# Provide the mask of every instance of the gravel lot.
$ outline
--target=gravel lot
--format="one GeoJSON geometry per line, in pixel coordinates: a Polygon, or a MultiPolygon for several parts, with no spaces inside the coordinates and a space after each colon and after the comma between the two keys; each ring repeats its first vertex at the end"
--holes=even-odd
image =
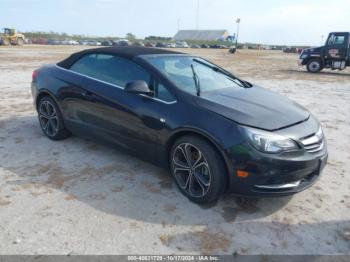
{"type": "Polygon", "coordinates": [[[328,142],[329,152],[329,162],[319,182],[310,189],[292,197],[271,199],[247,200],[228,195],[212,206],[199,206],[190,202],[179,193],[167,171],[122,153],[116,149],[77,137],[72,137],[64,141],[54,142],[44,137],[39,127],[30,92],[31,73],[36,68],[44,64],[56,62],[81,48],[64,46],[26,46],[22,47],[0,47],[0,254],[189,254],[209,253],[224,254],[350,254],[350,71],[325,71],[319,74],[309,74],[297,66],[297,56],[276,51],[263,51],[241,50],[234,56],[223,50],[188,49],[187,52],[198,54],[215,62],[245,79],[285,95],[306,107],[322,122],[328,142]]]}

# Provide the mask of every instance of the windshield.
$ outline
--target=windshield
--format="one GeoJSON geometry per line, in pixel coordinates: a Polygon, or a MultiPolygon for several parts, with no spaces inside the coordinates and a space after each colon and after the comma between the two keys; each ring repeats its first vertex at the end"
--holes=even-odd
{"type": "Polygon", "coordinates": [[[187,92],[198,95],[198,88],[200,88],[200,93],[213,91],[228,88],[242,88],[242,84],[235,79],[227,75],[216,66],[205,60],[197,57],[187,56],[144,56],[142,57],[159,70],[179,88],[187,92]]]}

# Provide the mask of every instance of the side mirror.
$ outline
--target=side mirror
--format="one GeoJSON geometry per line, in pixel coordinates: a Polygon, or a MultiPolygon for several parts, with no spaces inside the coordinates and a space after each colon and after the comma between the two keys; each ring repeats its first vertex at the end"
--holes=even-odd
{"type": "Polygon", "coordinates": [[[137,81],[133,81],[126,84],[125,89],[124,87],[125,92],[137,94],[149,94],[153,92],[149,89],[149,88],[148,84],[143,80],[135,80],[137,81]]]}

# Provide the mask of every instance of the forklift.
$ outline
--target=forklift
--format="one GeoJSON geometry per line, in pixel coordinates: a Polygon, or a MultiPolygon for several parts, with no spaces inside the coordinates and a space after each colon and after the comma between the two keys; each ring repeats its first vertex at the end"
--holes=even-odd
{"type": "Polygon", "coordinates": [[[320,71],[325,68],[336,70],[344,70],[348,66],[350,66],[350,32],[333,32],[330,33],[324,46],[314,48],[304,49],[301,53],[299,59],[299,65],[306,66],[307,70],[312,73],[316,73],[320,71]]]}

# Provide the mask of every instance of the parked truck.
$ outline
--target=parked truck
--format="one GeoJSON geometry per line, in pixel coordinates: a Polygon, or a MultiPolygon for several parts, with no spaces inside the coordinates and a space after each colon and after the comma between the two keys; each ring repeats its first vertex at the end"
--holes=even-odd
{"type": "Polygon", "coordinates": [[[299,64],[305,66],[309,72],[316,73],[320,71],[325,68],[328,68],[334,70],[342,70],[346,68],[346,66],[350,66],[350,32],[333,32],[330,33],[324,46],[313,48],[305,49],[301,52],[299,64]]]}

